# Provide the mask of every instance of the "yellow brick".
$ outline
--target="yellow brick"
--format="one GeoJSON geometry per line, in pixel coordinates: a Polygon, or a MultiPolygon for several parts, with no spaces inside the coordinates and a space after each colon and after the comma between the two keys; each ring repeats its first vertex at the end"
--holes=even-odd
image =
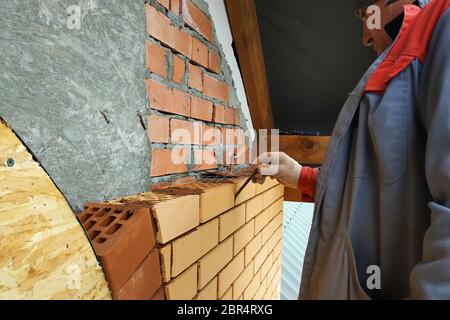
{"type": "Polygon", "coordinates": [[[266,278],[267,274],[268,273],[271,266],[272,266],[273,260],[273,256],[271,252],[267,257],[267,258],[263,264],[262,263],[261,270],[261,278],[266,278]]]}
{"type": "Polygon", "coordinates": [[[254,261],[254,271],[257,272],[260,268],[266,259],[268,255],[267,249],[267,245],[264,245],[261,249],[256,255],[254,261]]]}
{"type": "Polygon", "coordinates": [[[275,247],[273,251],[274,251],[274,256],[277,257],[281,255],[282,249],[282,240],[279,240],[275,247]]]}
{"type": "MultiPolygon", "coordinates": [[[[218,218],[212,221],[199,227],[192,232],[172,242],[172,268],[171,273],[172,277],[175,277],[212,249],[218,244],[218,218]]],[[[177,220],[172,222],[176,224],[177,220]]],[[[181,212],[182,208],[178,208],[181,212]]]]}
{"type": "Polygon", "coordinates": [[[171,244],[169,244],[159,249],[160,257],[161,270],[163,282],[167,282],[170,281],[171,277],[171,244]]]}
{"type": "Polygon", "coordinates": [[[281,259],[282,259],[281,255],[280,255],[276,257],[274,256],[276,255],[273,255],[273,259],[274,263],[277,267],[281,267],[281,259]]]}
{"type": "Polygon", "coordinates": [[[277,180],[273,178],[268,177],[264,180],[266,181],[262,184],[257,184],[256,187],[256,194],[259,194],[279,184],[279,183],[277,180]]]}
{"type": "Polygon", "coordinates": [[[272,221],[274,221],[275,225],[274,224],[274,229],[276,229],[283,224],[283,212],[279,213],[272,221]]]}
{"type": "Polygon", "coordinates": [[[237,255],[254,236],[254,232],[255,222],[256,221],[252,220],[249,222],[240,229],[233,235],[234,243],[234,255],[237,255]]]}
{"type": "Polygon", "coordinates": [[[272,280],[269,281],[269,279],[265,280],[267,281],[267,291],[269,296],[272,297],[275,286],[274,283],[275,280],[273,276],[272,280]]]}
{"type": "Polygon", "coordinates": [[[281,269],[280,267],[278,268],[273,280],[272,284],[273,288],[271,289],[275,290],[280,284],[281,276],[281,269]]]}
{"type": "Polygon", "coordinates": [[[280,299],[281,283],[282,282],[278,282],[277,286],[276,287],[276,292],[275,299],[279,300],[280,299]]]}
{"type": "MultiPolygon", "coordinates": [[[[247,185],[241,192],[235,200],[235,205],[241,204],[249,199],[254,197],[256,194],[256,184],[252,182],[251,182],[247,184],[247,185]]],[[[236,194],[240,187],[244,184],[247,179],[243,179],[235,183],[235,194],[236,194]]]]}
{"type": "Polygon", "coordinates": [[[221,300],[233,300],[232,295],[232,287],[230,287],[226,292],[220,299],[221,300]]]}
{"type": "Polygon", "coordinates": [[[157,242],[164,244],[173,239],[185,233],[199,225],[199,201],[200,197],[197,195],[190,195],[188,196],[184,196],[155,204],[152,208],[152,213],[157,223],[157,242]],[[179,209],[183,207],[183,211],[179,209]]]}
{"type": "Polygon", "coordinates": [[[276,237],[277,235],[277,239],[276,243],[278,243],[278,241],[282,239],[282,238],[284,227],[281,223],[275,231],[276,237]]]}
{"type": "Polygon", "coordinates": [[[168,300],[189,300],[193,298],[197,293],[197,265],[195,264],[187,270],[167,284],[165,287],[166,296],[168,300]]]}
{"type": "Polygon", "coordinates": [[[269,221],[270,221],[281,212],[283,211],[284,199],[285,198],[281,198],[279,199],[269,207],[269,221]]]}
{"type": "Polygon", "coordinates": [[[278,242],[282,237],[282,226],[279,226],[278,228],[272,235],[267,242],[269,252],[273,251],[278,242]]]}
{"type": "Polygon", "coordinates": [[[269,293],[271,297],[272,295],[275,290],[277,283],[275,277],[275,275],[272,279],[272,280],[269,281],[269,279],[265,280],[267,281],[267,290],[269,293]]]}
{"type": "Polygon", "coordinates": [[[219,241],[222,241],[241,227],[245,224],[245,205],[243,204],[219,216],[219,241]]]}
{"type": "Polygon", "coordinates": [[[271,293],[271,300],[277,301],[275,300],[280,300],[280,293],[278,289],[279,286],[274,286],[274,287],[271,293]]]}
{"type": "Polygon", "coordinates": [[[273,263],[270,268],[267,274],[267,282],[268,284],[271,283],[274,277],[279,266],[275,263],[273,263]]]}
{"type": "Polygon", "coordinates": [[[263,298],[263,300],[272,300],[272,292],[268,292],[270,291],[269,288],[267,288],[263,298]]]}
{"type": "Polygon", "coordinates": [[[274,301],[279,300],[277,296],[277,294],[276,290],[274,290],[271,295],[271,299],[269,299],[274,301]]]}
{"type": "Polygon", "coordinates": [[[259,214],[255,217],[255,234],[257,234],[268,224],[269,220],[269,212],[266,208],[266,210],[264,210],[259,214]]]}
{"type": "Polygon", "coordinates": [[[280,290],[276,289],[278,290],[274,291],[273,299],[272,300],[276,301],[280,300],[280,290]]]}
{"type": "Polygon", "coordinates": [[[261,249],[262,241],[261,233],[260,233],[246,245],[245,250],[245,265],[248,265],[252,260],[259,250],[261,249]]]}
{"type": "Polygon", "coordinates": [[[198,261],[199,266],[198,275],[198,289],[202,289],[209,281],[217,275],[219,271],[223,269],[233,257],[233,239],[230,237],[229,239],[221,243],[212,250],[198,261]]]}
{"type": "Polygon", "coordinates": [[[275,284],[275,290],[277,293],[277,299],[281,298],[280,297],[281,281],[281,270],[279,270],[279,272],[276,277],[275,279],[277,280],[275,284]]]}
{"type": "Polygon", "coordinates": [[[260,276],[259,271],[254,277],[250,283],[244,291],[244,299],[247,300],[251,300],[255,294],[258,289],[260,285],[260,276]]]}
{"type": "Polygon", "coordinates": [[[261,283],[259,287],[255,293],[254,297],[253,295],[253,300],[262,300],[267,288],[266,285],[266,279],[264,279],[261,283]]]}
{"type": "Polygon", "coordinates": [[[262,235],[262,243],[265,244],[269,239],[275,231],[276,218],[273,220],[261,231],[262,235]]]}
{"type": "Polygon", "coordinates": [[[200,196],[200,223],[203,223],[234,207],[234,184],[227,183],[225,184],[221,184],[214,187],[205,189],[200,196]]]}
{"type": "Polygon", "coordinates": [[[253,277],[253,263],[250,263],[244,270],[235,281],[233,284],[233,299],[236,300],[241,296],[245,289],[252,279],[253,277]]]}
{"type": "Polygon", "coordinates": [[[283,197],[284,193],[284,188],[281,184],[267,191],[262,194],[263,198],[263,208],[266,208],[276,201],[281,197],[283,197]]]}
{"type": "MultiPolygon", "coordinates": [[[[276,230],[270,237],[267,242],[268,252],[273,252],[274,249],[276,245],[280,238],[279,235],[280,231],[276,230]]],[[[281,228],[280,226],[279,228],[281,228]]]]}
{"type": "Polygon", "coordinates": [[[281,279],[281,266],[279,266],[276,273],[275,278],[277,281],[278,283],[281,279]]]}
{"type": "Polygon", "coordinates": [[[198,293],[197,298],[197,300],[217,300],[217,277],[216,277],[202,290],[198,293]]]}
{"type": "Polygon", "coordinates": [[[218,278],[218,295],[221,296],[224,294],[244,269],[244,253],[242,252],[237,256],[219,273],[218,278]]]}
{"type": "MultiPolygon", "coordinates": [[[[284,214],[280,213],[261,231],[262,233],[262,241],[264,245],[274,233],[281,227],[283,220],[283,215],[284,214]]],[[[282,233],[281,229],[280,232],[282,233]]]]}
{"type": "Polygon", "coordinates": [[[260,195],[254,198],[253,198],[246,202],[246,221],[249,221],[262,211],[263,197],[264,196],[260,195]]]}

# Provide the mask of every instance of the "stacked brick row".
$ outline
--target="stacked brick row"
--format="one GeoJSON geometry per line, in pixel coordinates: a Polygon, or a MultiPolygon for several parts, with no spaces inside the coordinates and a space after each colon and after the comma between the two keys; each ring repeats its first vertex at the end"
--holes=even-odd
{"type": "Polygon", "coordinates": [[[238,180],[233,183],[200,186],[204,191],[200,196],[199,225],[193,229],[169,242],[161,245],[160,252],[165,293],[168,299],[246,300],[279,299],[279,290],[280,278],[283,198],[284,188],[275,180],[268,179],[264,185],[249,184],[235,201],[234,194],[244,181],[238,180]]]}
{"type": "Polygon", "coordinates": [[[244,132],[240,127],[240,111],[229,104],[229,91],[234,89],[229,82],[227,83],[222,71],[222,58],[214,35],[213,24],[209,16],[190,0],[149,0],[145,5],[148,38],[146,42],[146,66],[148,73],[146,85],[150,111],[148,118],[148,133],[152,146],[151,177],[158,177],[217,168],[223,164],[229,164],[233,161],[240,163],[246,162],[239,149],[245,144],[244,132]],[[180,163],[172,161],[171,157],[173,150],[186,162],[180,163]],[[188,131],[189,135],[183,135],[179,133],[188,131]],[[234,160],[235,155],[240,156],[234,160]]]}
{"type": "Polygon", "coordinates": [[[117,300],[164,300],[164,294],[162,286],[159,253],[155,246],[156,242],[154,223],[148,208],[120,204],[88,203],[83,213],[79,216],[79,220],[87,234],[97,256],[102,264],[113,298],[117,300]]]}
{"type": "Polygon", "coordinates": [[[148,299],[155,296],[173,300],[207,299],[244,300],[279,299],[283,205],[284,188],[275,180],[269,179],[262,185],[250,183],[235,200],[235,194],[246,179],[235,179],[230,181],[196,182],[124,198],[105,203],[88,204],[80,219],[104,268],[114,299],[148,299]]]}

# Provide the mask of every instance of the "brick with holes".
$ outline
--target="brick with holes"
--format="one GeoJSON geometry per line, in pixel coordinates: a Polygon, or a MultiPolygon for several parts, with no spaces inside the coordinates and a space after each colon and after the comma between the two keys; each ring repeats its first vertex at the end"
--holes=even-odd
{"type": "Polygon", "coordinates": [[[136,195],[129,196],[111,201],[110,203],[119,204],[127,203],[141,206],[151,208],[152,216],[155,220],[157,227],[157,242],[161,244],[165,244],[199,225],[199,200],[198,189],[190,190],[179,187],[175,188],[162,189],[136,195]],[[183,207],[183,211],[178,209],[183,207]]]}
{"type": "Polygon", "coordinates": [[[130,278],[139,265],[149,253],[156,243],[155,230],[148,208],[139,208],[135,206],[122,204],[113,204],[87,203],[85,209],[78,217],[83,227],[86,231],[95,251],[101,262],[110,288],[113,293],[118,292],[122,287],[130,278]]]}

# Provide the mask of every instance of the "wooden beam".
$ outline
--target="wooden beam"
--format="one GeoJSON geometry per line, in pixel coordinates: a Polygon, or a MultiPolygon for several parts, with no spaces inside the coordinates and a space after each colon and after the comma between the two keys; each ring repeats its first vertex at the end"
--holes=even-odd
{"type": "Polygon", "coordinates": [[[237,53],[240,67],[246,92],[254,129],[274,129],[274,123],[266,74],[263,52],[260,35],[255,4],[254,0],[225,0],[230,25],[237,53]]]}
{"type": "Polygon", "coordinates": [[[330,137],[326,136],[310,136],[288,135],[279,135],[279,147],[280,151],[284,152],[296,160],[303,165],[320,165],[323,161],[329,143],[330,137]]]}
{"type": "Polygon", "coordinates": [[[295,189],[285,187],[284,192],[285,190],[284,197],[284,201],[297,202],[302,202],[301,199],[302,197],[299,191],[295,189]]]}
{"type": "MultiPolygon", "coordinates": [[[[330,137],[326,136],[309,136],[287,135],[281,135],[279,140],[280,144],[279,147],[280,151],[284,152],[296,160],[303,165],[319,165],[323,162],[327,148],[329,143],[330,137]]],[[[301,202],[301,196],[298,190],[287,188],[285,188],[285,201],[301,202]]]]}

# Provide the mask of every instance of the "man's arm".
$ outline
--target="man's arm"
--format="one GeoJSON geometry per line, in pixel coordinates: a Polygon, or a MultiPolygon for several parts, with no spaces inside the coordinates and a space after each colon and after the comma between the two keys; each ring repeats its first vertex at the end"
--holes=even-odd
{"type": "Polygon", "coordinates": [[[425,125],[428,132],[426,154],[426,177],[433,200],[429,205],[430,211],[423,214],[431,214],[431,224],[425,235],[423,245],[423,259],[413,270],[411,276],[411,298],[418,299],[450,299],[450,12],[447,12],[436,29],[434,40],[431,44],[429,53],[423,69],[421,82],[422,88],[419,101],[425,125]]]}
{"type": "Polygon", "coordinates": [[[281,183],[287,187],[298,189],[302,195],[302,202],[314,202],[315,190],[318,173],[319,169],[302,166],[296,161],[283,152],[270,152],[262,154],[258,158],[258,164],[259,162],[258,173],[253,180],[261,183],[264,181],[264,177],[268,175],[274,177],[281,183]]]}
{"type": "Polygon", "coordinates": [[[302,202],[314,202],[315,196],[317,176],[320,169],[303,166],[300,172],[300,177],[298,183],[298,188],[302,195],[302,202]]]}

